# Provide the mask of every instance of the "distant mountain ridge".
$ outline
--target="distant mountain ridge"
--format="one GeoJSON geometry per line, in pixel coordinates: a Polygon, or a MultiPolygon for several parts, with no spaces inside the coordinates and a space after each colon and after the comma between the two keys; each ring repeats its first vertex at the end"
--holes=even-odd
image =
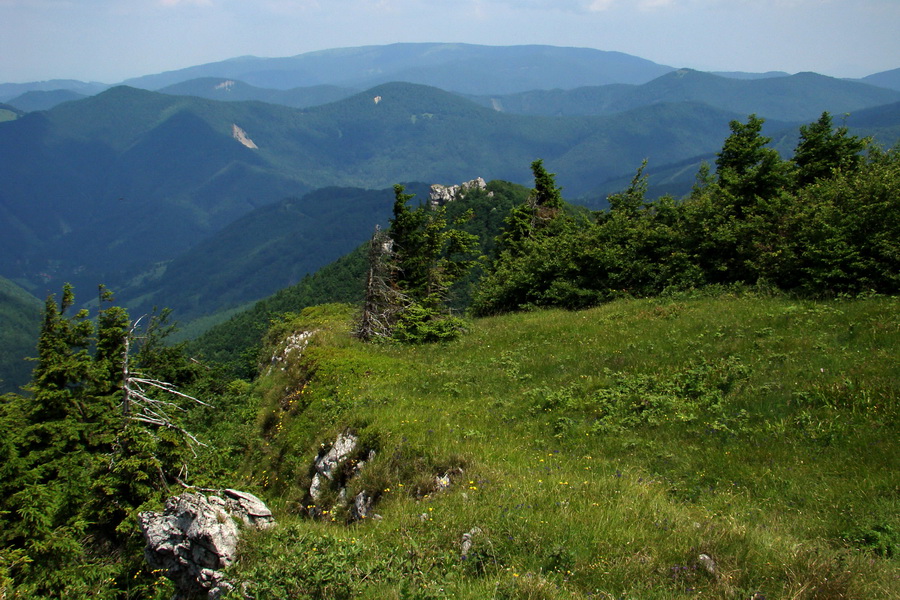
{"type": "Polygon", "coordinates": [[[721,109],[743,114],[755,113],[770,119],[785,121],[813,121],[825,110],[838,114],[891,103],[900,100],[900,92],[862,83],[832,78],[813,73],[801,73],[789,76],[753,79],[732,79],[689,69],[679,69],[641,85],[618,85],[587,87],[570,90],[537,90],[504,96],[472,97],[477,103],[510,113],[541,115],[595,115],[610,114],[662,102],[702,102],[721,109]]]}
{"type": "Polygon", "coordinates": [[[863,78],[860,80],[866,83],[895,90],[900,90],[900,68],[890,70],[870,75],[863,78]]]}
{"type": "Polygon", "coordinates": [[[81,99],[89,95],[66,89],[58,89],[49,91],[31,90],[13,98],[9,99],[7,103],[25,112],[30,112],[38,110],[47,110],[56,106],[64,102],[81,99]]]}
{"type": "Polygon", "coordinates": [[[215,77],[205,77],[182,82],[157,90],[162,94],[193,96],[218,101],[259,101],[296,108],[305,108],[334,102],[358,93],[362,90],[329,85],[321,85],[283,90],[255,87],[238,80],[215,77]]]}
{"type": "MultiPolygon", "coordinates": [[[[498,96],[462,95],[483,106],[512,114],[550,116],[591,116],[608,115],[662,102],[702,102],[714,107],[742,114],[756,113],[768,119],[783,121],[812,121],[824,110],[839,114],[900,101],[900,92],[855,81],[842,80],[811,73],[764,78],[732,79],[689,69],[678,69],[640,85],[618,84],[584,87],[568,90],[538,90],[498,96]]],[[[159,90],[164,93],[189,95],[224,101],[254,100],[302,108],[339,100],[354,94],[353,90],[331,86],[278,90],[259,88],[238,81],[219,78],[202,78],[181,83],[159,90]]]]}
{"type": "Polygon", "coordinates": [[[623,53],[581,48],[533,45],[513,46],[490,46],[450,43],[401,43],[388,45],[324,50],[281,58],[244,57],[126,80],[125,85],[155,90],[188,80],[203,77],[221,77],[237,79],[254,86],[284,90],[325,84],[361,89],[395,81],[424,84],[459,93],[511,93],[533,89],[570,88],[611,83],[643,83],[674,69],[623,53]]]}
{"type": "Polygon", "coordinates": [[[0,102],[6,102],[11,99],[30,91],[46,91],[69,90],[86,96],[96,94],[111,87],[109,84],[94,82],[85,82],[76,80],[62,79],[51,80],[22,83],[0,83],[0,102]]]}
{"type": "MultiPolygon", "coordinates": [[[[339,48],[310,52],[288,57],[267,58],[246,56],[125,80],[124,85],[179,95],[190,95],[218,100],[256,100],[294,107],[306,107],[338,100],[361,90],[392,82],[418,83],[469,96],[503,96],[544,91],[558,92],[620,84],[643,85],[677,69],[620,52],[581,48],[535,45],[499,46],[450,43],[402,43],[386,45],[339,48]]],[[[42,110],[72,98],[71,94],[93,95],[113,86],[108,84],[70,80],[52,80],[18,84],[0,83],[0,103],[16,99],[27,106],[26,110],[42,110]],[[20,96],[29,92],[43,92],[35,98],[20,96]]],[[[722,71],[710,74],[738,81],[761,81],[789,77],[788,73],[777,71],[755,73],[722,71]]],[[[900,91],[900,69],[871,75],[857,82],[900,91]]]]}

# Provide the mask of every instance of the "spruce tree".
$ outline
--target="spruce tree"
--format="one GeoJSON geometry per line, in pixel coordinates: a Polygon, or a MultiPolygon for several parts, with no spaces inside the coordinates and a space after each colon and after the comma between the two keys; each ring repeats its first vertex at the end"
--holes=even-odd
{"type": "Polygon", "coordinates": [[[814,123],[800,127],[800,139],[795,149],[795,153],[792,161],[795,167],[795,185],[799,188],[813,183],[817,180],[829,178],[839,171],[847,172],[857,170],[862,163],[861,153],[870,140],[849,135],[847,126],[834,127],[831,116],[827,111],[822,113],[821,117],[814,123]]]}
{"type": "Polygon", "coordinates": [[[725,141],[716,161],[719,188],[731,196],[737,214],[742,214],[748,205],[752,205],[757,197],[769,198],[788,183],[786,168],[777,151],[767,146],[772,140],[760,134],[764,120],[752,113],[745,124],[735,120],[730,122],[731,133],[725,141]]]}
{"type": "Polygon", "coordinates": [[[542,159],[537,159],[530,164],[534,179],[534,187],[526,201],[512,210],[506,220],[504,228],[497,240],[497,253],[507,251],[513,254],[518,254],[524,241],[530,238],[553,222],[561,213],[564,206],[560,187],[556,186],[555,173],[550,173],[545,169],[542,159]]]}
{"type": "MultiPolygon", "coordinates": [[[[181,466],[186,440],[196,440],[177,419],[165,416],[178,410],[177,401],[193,398],[156,379],[134,377],[128,366],[132,328],[126,310],[112,305],[112,296],[101,285],[100,294],[101,307],[94,326],[84,309],[68,317],[76,298],[68,283],[59,302],[51,295],[46,301],[32,381],[26,388],[31,398],[11,395],[3,399],[0,424],[15,426],[15,433],[7,436],[0,447],[5,462],[0,470],[0,547],[5,557],[15,556],[19,564],[10,583],[19,597],[91,597],[99,589],[106,589],[125,566],[118,552],[136,539],[137,531],[132,519],[138,506],[158,498],[166,486],[165,474],[181,466]],[[153,387],[130,411],[125,409],[130,381],[153,387]]],[[[127,565],[130,580],[137,566],[127,565]]],[[[132,552],[135,561],[140,562],[140,552],[132,552]]]]}
{"type": "Polygon", "coordinates": [[[399,184],[394,186],[395,199],[388,237],[390,241],[380,239],[379,232],[373,238],[365,306],[357,327],[358,335],[364,339],[387,335],[408,342],[426,342],[452,338],[457,334],[461,324],[459,320],[449,317],[446,305],[451,286],[465,275],[474,262],[470,256],[477,243],[477,237],[458,228],[472,213],[466,213],[452,224],[448,224],[445,207],[419,206],[413,210],[407,205],[414,196],[405,193],[405,188],[399,184]]]}

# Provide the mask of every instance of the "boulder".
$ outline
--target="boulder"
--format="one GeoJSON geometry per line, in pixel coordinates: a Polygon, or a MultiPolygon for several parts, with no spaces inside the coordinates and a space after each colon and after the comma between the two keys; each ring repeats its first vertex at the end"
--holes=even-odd
{"type": "Polygon", "coordinates": [[[223,496],[205,496],[199,493],[189,492],[168,499],[162,512],[147,511],[138,514],[138,522],[145,541],[145,557],[150,568],[163,570],[168,578],[175,583],[178,598],[206,597],[214,600],[232,587],[221,571],[235,559],[240,532],[238,521],[250,527],[267,528],[274,525],[272,514],[263,502],[251,494],[234,490],[223,490],[223,496]]]}
{"type": "Polygon", "coordinates": [[[273,515],[264,502],[254,495],[249,493],[231,489],[225,489],[223,493],[225,497],[226,506],[231,516],[240,518],[246,526],[259,529],[266,529],[272,527],[275,523],[273,515]]]}

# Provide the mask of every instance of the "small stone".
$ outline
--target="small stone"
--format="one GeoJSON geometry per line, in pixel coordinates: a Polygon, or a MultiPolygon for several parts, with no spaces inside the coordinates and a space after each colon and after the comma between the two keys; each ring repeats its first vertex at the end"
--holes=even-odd
{"type": "Polygon", "coordinates": [[[474,543],[473,538],[480,534],[481,530],[477,527],[473,527],[470,531],[463,534],[461,542],[461,560],[465,560],[468,556],[474,543]]]}
{"type": "Polygon", "coordinates": [[[699,564],[703,566],[709,574],[715,576],[717,564],[713,558],[706,554],[700,554],[698,557],[699,564]]]}
{"type": "Polygon", "coordinates": [[[370,517],[369,512],[372,506],[372,499],[364,489],[354,497],[353,504],[350,511],[352,520],[356,521],[370,517]]]}

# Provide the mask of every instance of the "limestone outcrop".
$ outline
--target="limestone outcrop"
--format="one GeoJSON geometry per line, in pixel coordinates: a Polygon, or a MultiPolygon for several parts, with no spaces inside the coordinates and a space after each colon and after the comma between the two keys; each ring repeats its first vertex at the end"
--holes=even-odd
{"type": "Polygon", "coordinates": [[[483,190],[487,188],[486,183],[482,177],[456,185],[448,186],[437,184],[431,186],[429,197],[429,204],[433,209],[444,205],[449,202],[463,198],[469,192],[474,189],[483,190]]]}
{"type": "MultiPolygon", "coordinates": [[[[312,465],[312,478],[308,493],[309,503],[306,508],[311,516],[322,517],[327,509],[332,515],[336,510],[348,505],[347,485],[375,455],[375,450],[359,448],[359,438],[349,429],[338,435],[330,446],[323,445],[312,465]]],[[[370,513],[374,500],[366,491],[360,491],[349,504],[349,512],[350,520],[354,521],[370,517],[370,513]]]]}
{"type": "Polygon", "coordinates": [[[218,598],[232,587],[221,571],[234,561],[240,534],[239,522],[247,527],[270,528],[275,522],[271,512],[261,500],[252,494],[226,488],[220,495],[207,496],[196,492],[186,492],[168,499],[162,512],[141,512],[137,518],[145,541],[145,558],[151,568],[162,570],[175,584],[178,598],[206,597],[210,599],[218,598]]]}

